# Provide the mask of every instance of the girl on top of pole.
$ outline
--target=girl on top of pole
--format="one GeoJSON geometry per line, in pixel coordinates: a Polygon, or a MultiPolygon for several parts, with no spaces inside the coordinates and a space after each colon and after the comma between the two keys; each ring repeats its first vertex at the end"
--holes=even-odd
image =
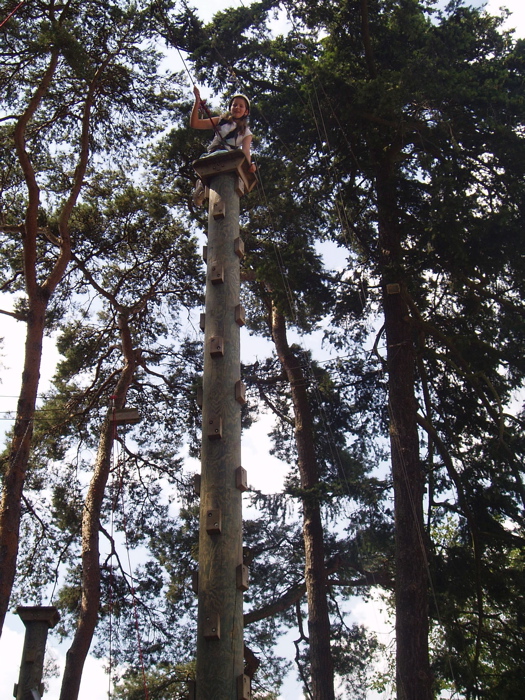
{"type": "MultiPolygon", "coordinates": [[[[248,118],[250,111],[250,101],[245,95],[237,94],[232,97],[229,104],[229,112],[225,113],[220,116],[211,116],[205,103],[201,98],[198,86],[193,87],[195,99],[190,118],[190,127],[201,130],[214,130],[214,137],[208,149],[209,154],[221,151],[226,151],[241,148],[246,158],[248,165],[249,172],[255,172],[256,166],[251,159],[251,146],[253,135],[248,126],[248,118]],[[202,118],[198,115],[201,107],[207,116],[202,118]]],[[[204,187],[199,179],[196,184],[193,198],[195,203],[200,205],[204,199],[204,187]]]]}

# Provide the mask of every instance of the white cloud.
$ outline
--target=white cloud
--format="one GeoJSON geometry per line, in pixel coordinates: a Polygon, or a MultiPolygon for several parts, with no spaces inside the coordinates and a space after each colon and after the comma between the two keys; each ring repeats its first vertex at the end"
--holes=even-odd
{"type": "Polygon", "coordinates": [[[0,700],[11,700],[13,691],[14,684],[18,681],[19,670],[24,637],[24,632],[13,629],[6,624],[0,639],[0,700]]]}
{"type": "Polygon", "coordinates": [[[489,0],[485,8],[489,14],[499,14],[501,7],[508,9],[512,14],[504,27],[508,29],[512,28],[516,30],[515,34],[515,38],[521,38],[525,37],[525,3],[521,0],[489,0]]]}

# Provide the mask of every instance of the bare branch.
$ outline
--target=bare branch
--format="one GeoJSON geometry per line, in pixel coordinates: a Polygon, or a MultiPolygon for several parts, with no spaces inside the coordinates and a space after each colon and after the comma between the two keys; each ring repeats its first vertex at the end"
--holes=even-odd
{"type": "Polygon", "coordinates": [[[26,322],[27,318],[26,314],[23,314],[6,310],[0,309],[0,314],[6,315],[19,321],[26,322]]]}

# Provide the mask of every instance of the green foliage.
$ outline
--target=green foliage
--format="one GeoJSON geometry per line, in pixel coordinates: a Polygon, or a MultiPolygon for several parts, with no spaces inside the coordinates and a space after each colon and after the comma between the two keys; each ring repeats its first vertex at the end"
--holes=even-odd
{"type": "MultiPolygon", "coordinates": [[[[519,465],[523,461],[522,420],[515,399],[523,389],[522,236],[524,205],[524,100],[517,83],[523,80],[523,43],[501,31],[501,19],[455,2],[438,14],[431,3],[372,1],[365,3],[283,3],[294,25],[286,37],[265,37],[255,51],[247,27],[232,50],[228,50],[228,27],[221,18],[214,25],[213,45],[221,48],[218,66],[211,43],[194,55],[212,85],[218,87],[228,65],[236,70],[245,92],[256,96],[253,115],[258,121],[261,173],[273,219],[266,221],[260,204],[250,210],[249,267],[256,272],[246,297],[255,332],[267,332],[268,290],[261,289],[263,278],[291,321],[305,330],[298,308],[306,286],[320,300],[320,269],[307,260],[309,242],[328,238],[349,249],[348,259],[328,284],[330,327],[325,306],[318,307],[329,338],[345,356],[340,402],[322,406],[338,429],[357,438],[350,449],[363,460],[381,454],[387,434],[386,355],[382,358],[381,309],[386,284],[397,283],[407,307],[416,355],[418,412],[422,435],[421,461],[428,481],[427,522],[434,527],[453,512],[463,544],[440,580],[444,596],[461,590],[472,621],[462,625],[462,640],[454,657],[462,670],[454,674],[457,692],[490,693],[509,676],[499,661],[489,674],[483,664],[518,630],[494,625],[488,611],[493,604],[489,570],[505,571],[492,563],[493,542],[509,556],[516,544],[507,533],[522,528],[523,484],[519,465]],[[277,257],[305,265],[303,277],[273,262],[265,250],[277,246],[277,257]],[[300,222],[307,238],[297,238],[287,212],[300,222]],[[360,12],[367,5],[367,24],[360,12]],[[469,571],[460,561],[473,563],[469,571]]],[[[294,455],[288,398],[281,379],[272,398],[283,419],[274,429],[275,453],[291,462],[294,455]]],[[[434,614],[444,629],[454,629],[458,614],[441,601],[434,614]]],[[[357,479],[353,497],[365,500],[375,493],[372,483],[357,479]]],[[[505,590],[506,619],[516,619],[518,612],[514,594],[505,590]]],[[[382,530],[388,523],[388,507],[382,506],[371,521],[382,530]]],[[[371,540],[372,551],[388,553],[388,539],[371,540]]],[[[437,555],[436,572],[455,550],[437,555]]],[[[436,661],[437,677],[447,677],[446,665],[436,661]]],[[[321,455],[328,454],[321,429],[318,436],[321,455]]],[[[519,666],[509,645],[508,668],[519,666]]],[[[288,486],[297,494],[297,479],[292,473],[288,486]]],[[[233,12],[228,22],[240,21],[241,13],[233,12]]],[[[267,378],[259,390],[270,396],[267,378]]],[[[437,655],[447,659],[446,641],[437,655]]],[[[345,441],[337,448],[345,455],[345,441]]]]}
{"type": "Polygon", "coordinates": [[[180,330],[182,318],[201,300],[196,242],[188,235],[166,197],[159,192],[127,181],[122,175],[102,173],[93,182],[71,222],[77,241],[74,252],[74,265],[59,294],[67,312],[58,325],[57,346],[61,356],[51,388],[39,412],[34,434],[34,446],[26,493],[30,509],[24,519],[16,596],[27,596],[29,589],[42,593],[51,582],[59,586],[55,601],[63,613],[59,633],[70,636],[77,622],[81,593],[78,562],[85,484],[92,472],[102,424],[123,367],[122,320],[124,316],[138,363],[134,379],[127,395],[127,405],[137,406],[143,421],[135,428],[117,428],[110,489],[99,516],[103,539],[101,564],[102,578],[101,641],[98,654],[107,654],[105,631],[114,624],[113,657],[134,659],[133,612],[139,598],[153,631],[152,646],[167,632],[160,615],[149,609],[165,591],[169,567],[155,562],[154,536],[168,519],[169,502],[179,493],[189,493],[190,487],[181,473],[180,453],[186,431],[194,429],[189,419],[197,413],[192,388],[202,361],[191,338],[184,337],[180,330]],[[129,574],[122,561],[111,558],[117,541],[130,549],[154,552],[135,573],[135,595],[130,590],[129,574]]]}
{"type": "Polygon", "coordinates": [[[163,664],[155,667],[154,672],[145,672],[143,676],[141,671],[128,671],[124,673],[121,681],[116,684],[114,695],[115,699],[130,700],[142,700],[147,688],[147,695],[153,700],[185,700],[188,695],[188,681],[194,677],[194,669],[192,664],[178,665],[163,664]]]}

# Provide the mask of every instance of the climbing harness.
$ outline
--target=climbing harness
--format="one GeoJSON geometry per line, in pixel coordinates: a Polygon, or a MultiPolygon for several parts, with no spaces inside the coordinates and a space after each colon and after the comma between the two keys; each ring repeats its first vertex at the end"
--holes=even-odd
{"type": "MultiPolygon", "coordinates": [[[[215,133],[217,143],[208,149],[208,153],[213,153],[219,150],[231,151],[240,147],[235,145],[235,141],[241,132],[238,124],[226,134],[222,135],[220,127],[233,122],[226,118],[221,118],[218,123],[214,122],[213,118],[204,100],[200,100],[199,106],[206,114],[215,133]]],[[[236,97],[240,97],[240,95],[236,95],[231,100],[229,105],[230,109],[233,101],[236,97]]],[[[249,99],[243,96],[247,103],[249,105],[249,99]]],[[[249,112],[249,106],[248,107],[248,114],[249,112]]]]}

